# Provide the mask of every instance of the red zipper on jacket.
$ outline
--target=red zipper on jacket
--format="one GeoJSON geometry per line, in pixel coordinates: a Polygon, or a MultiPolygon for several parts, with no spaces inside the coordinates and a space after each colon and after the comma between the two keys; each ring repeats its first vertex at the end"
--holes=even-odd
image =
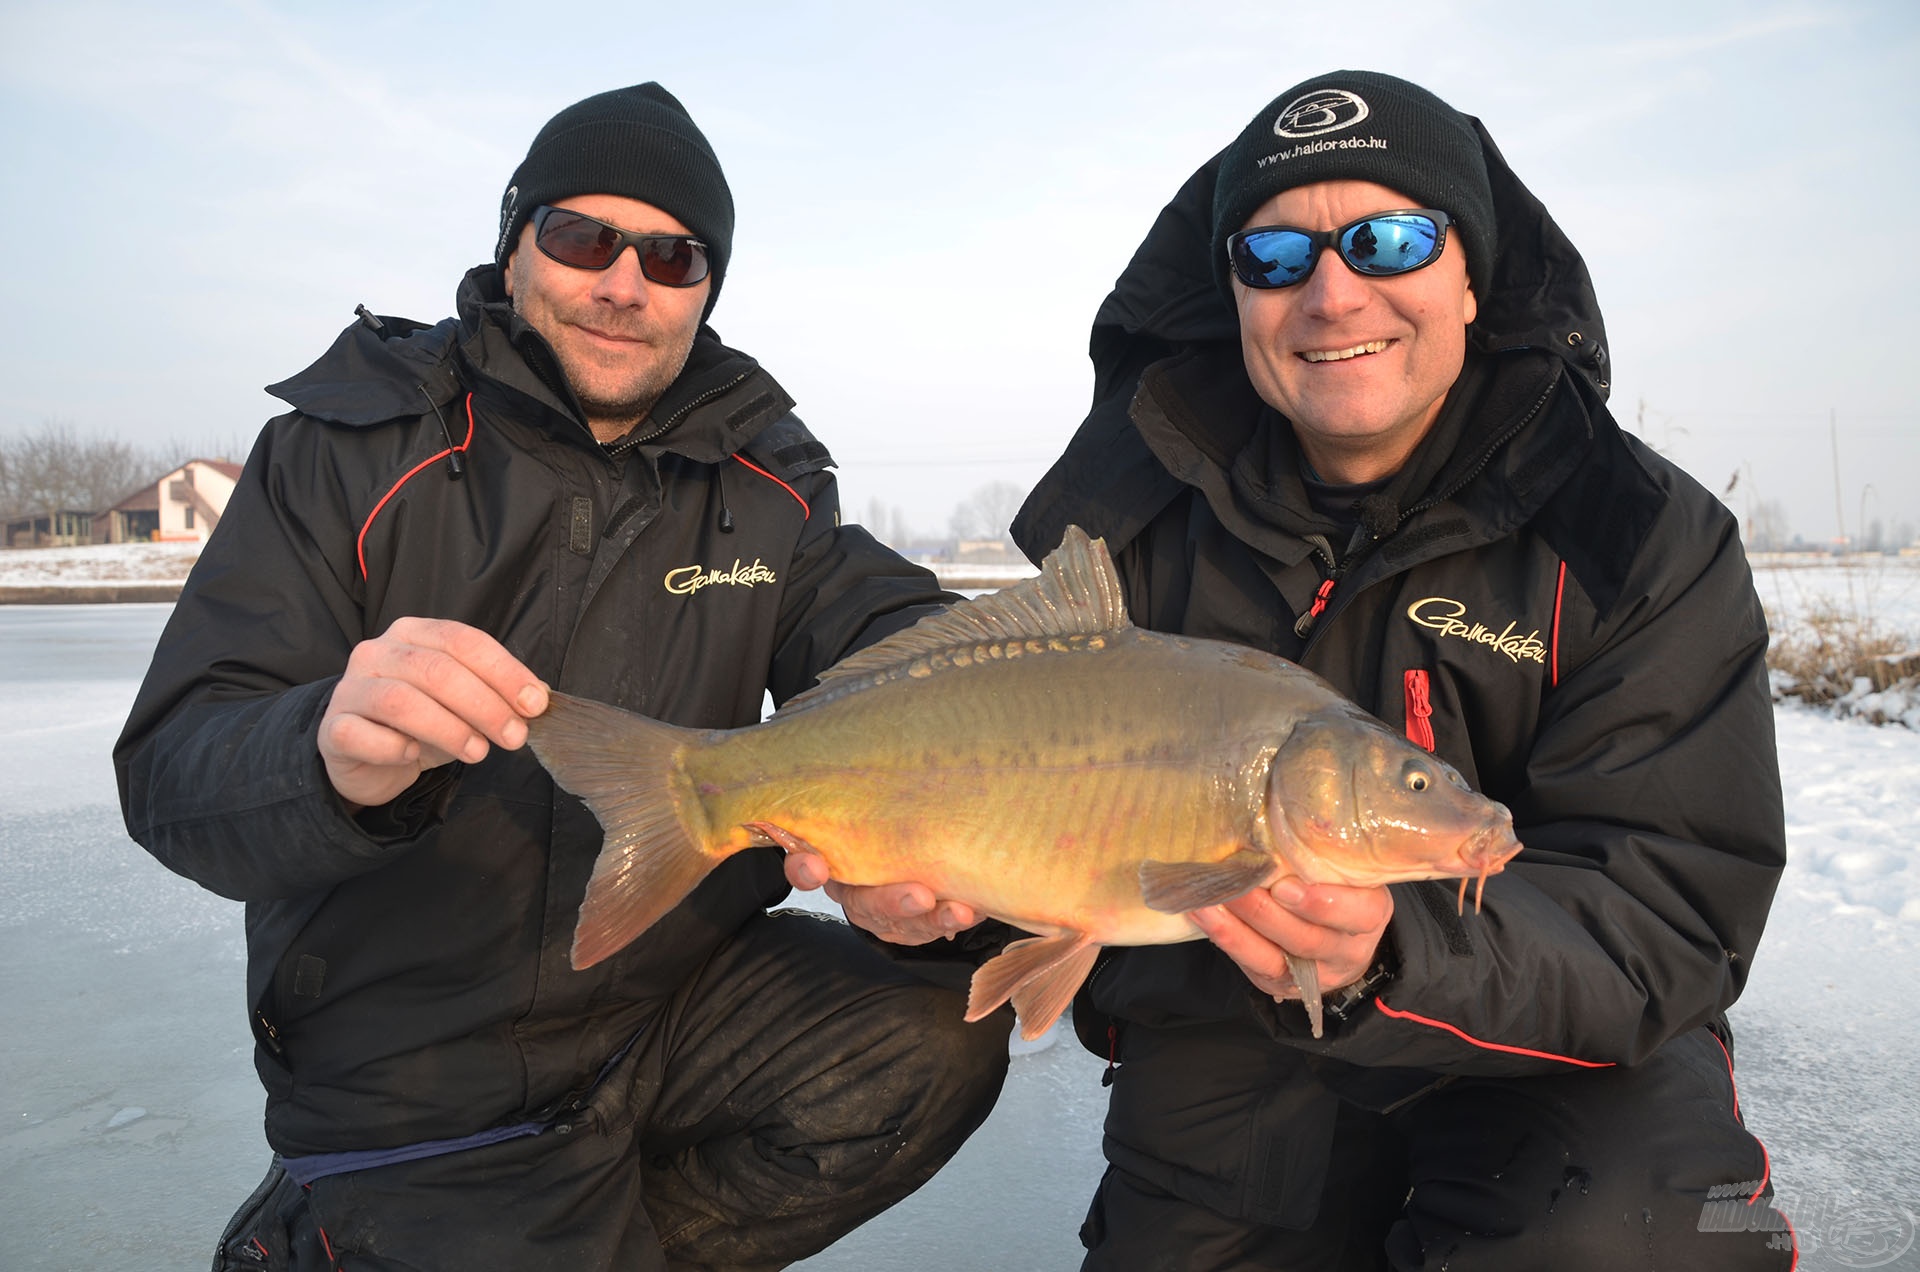
{"type": "Polygon", "coordinates": [[[1410,669],[1404,672],[1405,706],[1405,732],[1410,741],[1431,753],[1435,747],[1435,737],[1431,722],[1433,711],[1430,693],[1430,673],[1424,669],[1410,669]]]}
{"type": "Polygon", "coordinates": [[[466,452],[473,439],[475,424],[472,402],[473,395],[470,391],[466,396],[465,405],[468,427],[465,437],[459,444],[450,446],[425,459],[402,475],[377,503],[365,519],[356,539],[356,556],[361,577],[367,579],[368,573],[364,549],[364,542],[375,518],[406,482],[426,468],[443,459],[466,452]]]}

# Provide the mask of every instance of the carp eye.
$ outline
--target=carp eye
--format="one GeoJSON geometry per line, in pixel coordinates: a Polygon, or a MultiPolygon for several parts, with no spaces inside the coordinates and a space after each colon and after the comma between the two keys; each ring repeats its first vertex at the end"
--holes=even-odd
{"type": "Polygon", "coordinates": [[[1416,768],[1408,771],[1405,778],[1406,787],[1415,793],[1424,792],[1430,786],[1430,779],[1424,771],[1416,768]]]}

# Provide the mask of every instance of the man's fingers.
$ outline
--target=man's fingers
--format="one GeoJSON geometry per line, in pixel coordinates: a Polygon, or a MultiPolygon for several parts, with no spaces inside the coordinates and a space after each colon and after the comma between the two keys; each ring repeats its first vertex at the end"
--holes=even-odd
{"type": "Polygon", "coordinates": [[[1288,955],[1316,964],[1323,993],[1358,980],[1373,960],[1393,909],[1391,895],[1385,887],[1355,888],[1332,885],[1305,886],[1298,879],[1285,879],[1268,888],[1257,889],[1224,905],[1194,912],[1192,917],[1213,942],[1232,958],[1261,990],[1278,997],[1299,995],[1286,961],[1288,955]]]}
{"type": "Polygon", "coordinates": [[[355,647],[339,692],[341,707],[464,756],[471,750],[442,734],[432,737],[415,732],[411,725],[435,720],[432,713],[420,714],[418,702],[391,689],[393,683],[408,685],[463,722],[484,740],[514,750],[526,740],[525,718],[544,710],[548,700],[546,686],[492,637],[474,627],[446,620],[401,618],[380,637],[355,647]]]}
{"type": "Polygon", "coordinates": [[[1353,938],[1351,934],[1318,924],[1277,903],[1265,890],[1257,890],[1227,903],[1222,908],[1268,941],[1300,956],[1317,960],[1336,956],[1353,938]]]}
{"type": "Polygon", "coordinates": [[[785,854],[783,865],[785,875],[790,886],[803,891],[818,889],[830,881],[830,872],[825,859],[816,853],[797,851],[790,851],[785,854]]]}
{"type": "Polygon", "coordinates": [[[318,742],[320,752],[329,762],[383,766],[417,765],[423,754],[421,744],[410,736],[349,713],[328,714],[322,722],[318,742]]]}
{"type": "Polygon", "coordinates": [[[930,889],[917,883],[859,886],[830,881],[825,884],[826,893],[839,904],[850,922],[894,944],[917,945],[948,937],[975,924],[979,920],[972,909],[961,902],[938,900],[930,889]]]}
{"type": "Polygon", "coordinates": [[[389,627],[387,635],[409,645],[444,652],[520,716],[533,717],[547,709],[548,691],[544,683],[488,633],[457,621],[419,618],[401,618],[389,627]]]}
{"type": "Polygon", "coordinates": [[[1292,978],[1286,964],[1286,951],[1228,907],[1214,906],[1192,912],[1191,916],[1211,941],[1232,959],[1258,988],[1264,992],[1278,996],[1292,988],[1292,978]]]}
{"type": "Polygon", "coordinates": [[[1335,884],[1305,885],[1295,878],[1285,878],[1268,888],[1251,893],[1249,897],[1268,897],[1279,908],[1315,926],[1353,935],[1373,933],[1384,928],[1393,913],[1392,893],[1384,886],[1351,887],[1335,884]]]}
{"type": "MultiPolygon", "coordinates": [[[[327,712],[332,738],[344,740],[346,747],[363,738],[376,748],[371,755],[343,748],[336,754],[364,762],[400,762],[378,760],[374,756],[392,753],[373,732],[349,727],[343,735],[339,728],[350,718],[418,742],[421,746],[473,764],[486,756],[489,739],[465,717],[407,680],[375,676],[342,679],[327,712]]],[[[329,730],[323,730],[322,748],[327,748],[329,730]]]]}

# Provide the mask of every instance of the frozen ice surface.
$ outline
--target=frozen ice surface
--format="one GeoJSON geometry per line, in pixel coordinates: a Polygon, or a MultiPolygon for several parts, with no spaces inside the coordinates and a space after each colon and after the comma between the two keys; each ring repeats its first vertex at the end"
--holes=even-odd
{"type": "MultiPolygon", "coordinates": [[[[81,1267],[205,1267],[216,1235],[268,1164],[244,1011],[241,909],[165,871],[123,834],[108,754],[169,606],[0,607],[0,687],[14,711],[0,744],[0,1107],[0,1270],[38,1272],[81,1267]]],[[[1801,1272],[1863,1267],[1920,1268],[1913,1218],[1920,1201],[1920,1029],[1910,995],[1920,971],[1919,734],[1783,708],[1776,715],[1787,794],[1790,863],[1745,996],[1734,1011],[1742,1111],[1769,1149],[1775,1181],[1802,1240],[1801,1272]]],[[[1058,1034],[1058,1042],[1015,1056],[1001,1105],[955,1160],[922,1191],[801,1266],[809,1272],[956,1272],[1074,1268],[1080,1255],[1075,1234],[1100,1171],[1101,1061],[1058,1034]]]]}

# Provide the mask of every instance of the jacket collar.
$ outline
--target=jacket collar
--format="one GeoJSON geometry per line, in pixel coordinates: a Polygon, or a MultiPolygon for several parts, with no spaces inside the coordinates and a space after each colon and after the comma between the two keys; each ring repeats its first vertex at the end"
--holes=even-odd
{"type": "MultiPolygon", "coordinates": [[[[458,316],[429,327],[406,319],[369,315],[347,328],[318,360],[299,374],[268,387],[267,391],[310,416],[353,427],[369,427],[443,408],[468,387],[502,390],[557,432],[595,445],[583,412],[545,339],[511,309],[494,265],[469,270],[458,289],[458,316]]],[[[793,400],[751,356],[726,346],[710,327],[701,326],[685,368],[635,435],[613,448],[675,453],[709,463],[731,454],[792,410],[793,400]]]]}
{"type": "MultiPolygon", "coordinates": [[[[1503,355],[1470,354],[1433,428],[1390,484],[1366,503],[1360,535],[1383,542],[1423,515],[1442,508],[1459,522],[1459,534],[1475,539],[1491,537],[1528,518],[1581,458],[1591,440],[1590,421],[1559,360],[1526,351],[1503,355]]],[[[1286,421],[1257,397],[1245,373],[1237,347],[1211,343],[1149,366],[1128,412],[1144,445],[1173,479],[1200,492],[1222,524],[1238,538],[1285,565],[1304,558],[1316,538],[1344,559],[1349,549],[1346,529],[1314,511],[1305,492],[1299,448],[1286,421]]]]}
{"type": "MultiPolygon", "coordinates": [[[[750,356],[723,343],[716,332],[703,322],[683,370],[635,432],[608,447],[616,455],[635,448],[677,454],[702,462],[713,462],[734,453],[764,429],[793,410],[793,398],[750,356]]],[[[535,400],[591,438],[585,415],[546,339],[512,308],[496,266],[489,264],[468,271],[458,292],[463,354],[476,375],[491,377],[535,400]]]]}

